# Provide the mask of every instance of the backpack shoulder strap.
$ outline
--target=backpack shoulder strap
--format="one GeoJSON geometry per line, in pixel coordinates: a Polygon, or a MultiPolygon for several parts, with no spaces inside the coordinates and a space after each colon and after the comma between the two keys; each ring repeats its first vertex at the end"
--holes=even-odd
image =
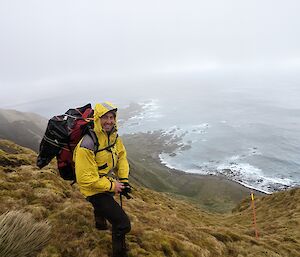
{"type": "Polygon", "coordinates": [[[92,138],[93,144],[93,150],[95,154],[97,153],[99,146],[99,144],[97,136],[94,130],[93,129],[89,129],[88,132],[91,138],[92,138]]]}
{"type": "Polygon", "coordinates": [[[93,129],[89,129],[87,133],[87,134],[84,135],[81,143],[80,146],[81,147],[94,151],[95,154],[98,150],[99,145],[97,137],[93,129]]]}
{"type": "Polygon", "coordinates": [[[115,141],[111,144],[104,148],[99,149],[94,153],[100,152],[106,150],[110,151],[110,147],[111,149],[117,142],[118,138],[118,134],[117,133],[115,141]]]}

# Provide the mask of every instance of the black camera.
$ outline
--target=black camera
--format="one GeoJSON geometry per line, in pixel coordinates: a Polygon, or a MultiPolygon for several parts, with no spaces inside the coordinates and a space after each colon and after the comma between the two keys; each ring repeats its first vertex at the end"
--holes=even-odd
{"type": "Polygon", "coordinates": [[[123,183],[124,187],[121,192],[120,194],[125,196],[127,199],[131,199],[132,197],[129,195],[132,191],[132,186],[127,182],[125,182],[123,183]]]}

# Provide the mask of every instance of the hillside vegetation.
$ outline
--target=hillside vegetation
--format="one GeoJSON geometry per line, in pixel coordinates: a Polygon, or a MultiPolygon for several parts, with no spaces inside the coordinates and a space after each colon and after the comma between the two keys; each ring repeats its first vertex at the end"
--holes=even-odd
{"type": "Polygon", "coordinates": [[[0,109],[0,139],[8,139],[13,141],[20,145],[27,147],[36,151],[38,151],[40,142],[45,131],[47,124],[47,119],[37,114],[31,113],[21,112],[14,110],[10,110],[0,109]]]}
{"type": "MultiPolygon", "coordinates": [[[[188,202],[175,198],[171,195],[150,190],[135,184],[136,189],[131,200],[123,200],[124,207],[132,222],[132,230],[128,236],[129,256],[135,257],[148,256],[156,257],[160,256],[207,257],[257,257],[261,256],[274,257],[300,257],[300,189],[295,189],[256,198],[257,222],[259,233],[259,239],[255,238],[252,223],[252,210],[250,204],[250,199],[246,199],[236,206],[231,214],[217,214],[208,212],[188,202]]],[[[82,197],[76,186],[70,186],[69,182],[62,180],[58,175],[53,163],[40,171],[35,167],[36,153],[6,140],[0,140],[0,214],[10,210],[21,210],[32,214],[37,222],[47,220],[51,226],[51,238],[48,244],[37,256],[42,257],[108,257],[111,250],[110,231],[99,231],[94,228],[93,214],[91,205],[82,197]]]]}

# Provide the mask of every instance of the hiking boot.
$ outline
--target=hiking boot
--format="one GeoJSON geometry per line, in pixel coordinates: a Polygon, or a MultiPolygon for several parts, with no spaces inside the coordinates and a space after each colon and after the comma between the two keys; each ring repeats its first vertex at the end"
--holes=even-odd
{"type": "Polygon", "coordinates": [[[119,236],[112,235],[112,246],[113,252],[112,257],[128,257],[127,250],[125,242],[125,235],[119,236]]]}

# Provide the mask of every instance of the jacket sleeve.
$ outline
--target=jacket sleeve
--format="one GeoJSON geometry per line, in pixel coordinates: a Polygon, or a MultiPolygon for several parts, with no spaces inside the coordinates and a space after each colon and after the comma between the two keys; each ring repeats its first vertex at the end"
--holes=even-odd
{"type": "Polygon", "coordinates": [[[118,177],[121,183],[122,182],[128,182],[129,170],[129,165],[128,163],[126,150],[122,141],[119,137],[117,142],[118,156],[117,168],[118,172],[118,177]]]}
{"type": "Polygon", "coordinates": [[[76,151],[75,162],[76,181],[81,187],[89,191],[96,191],[101,192],[110,191],[114,191],[114,182],[105,176],[100,178],[98,172],[98,168],[97,164],[95,160],[95,156],[93,151],[82,147],[78,147],[76,151]]]}

